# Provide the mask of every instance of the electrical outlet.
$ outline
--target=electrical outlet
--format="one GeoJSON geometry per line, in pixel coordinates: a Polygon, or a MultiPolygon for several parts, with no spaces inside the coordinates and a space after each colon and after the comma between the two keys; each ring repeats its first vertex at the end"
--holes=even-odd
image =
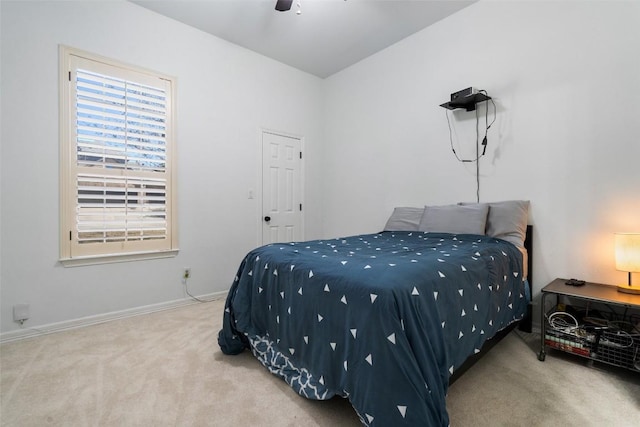
{"type": "Polygon", "coordinates": [[[185,267],[184,270],[183,275],[183,279],[185,280],[190,278],[191,274],[191,268],[189,267],[185,267]]]}
{"type": "Polygon", "coordinates": [[[13,306],[13,317],[14,321],[19,323],[22,324],[27,320],[29,319],[29,304],[17,304],[13,306]]]}

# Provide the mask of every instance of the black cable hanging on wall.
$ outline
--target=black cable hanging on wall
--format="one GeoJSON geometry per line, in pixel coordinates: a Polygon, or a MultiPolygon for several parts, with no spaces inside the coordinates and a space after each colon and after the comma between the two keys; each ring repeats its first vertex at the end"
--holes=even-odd
{"type": "Polygon", "coordinates": [[[480,199],[479,159],[485,155],[488,142],[487,135],[490,128],[494,123],[496,119],[497,108],[495,103],[485,90],[475,90],[471,87],[451,94],[451,101],[440,105],[446,109],[445,113],[449,130],[450,146],[457,160],[462,163],[476,163],[476,197],[478,203],[480,199]],[[463,108],[467,111],[475,111],[476,123],[476,157],[472,159],[464,159],[459,157],[455,150],[453,143],[452,127],[448,110],[453,110],[463,108]],[[485,111],[485,125],[484,136],[480,144],[479,119],[478,111],[476,107],[478,103],[490,101],[493,106],[493,120],[489,124],[488,117],[489,110],[488,105],[485,111]],[[481,154],[479,148],[482,144],[483,149],[481,154]]]}

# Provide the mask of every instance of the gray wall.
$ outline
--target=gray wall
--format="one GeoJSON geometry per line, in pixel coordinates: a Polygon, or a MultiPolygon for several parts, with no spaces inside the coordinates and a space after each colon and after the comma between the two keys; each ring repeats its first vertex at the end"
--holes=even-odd
{"type": "Polygon", "coordinates": [[[125,1],[74,2],[64,1],[24,2],[1,2],[2,74],[2,201],[1,332],[19,329],[12,319],[12,306],[18,303],[30,303],[31,317],[24,327],[43,325],[184,299],[181,277],[183,267],[191,267],[190,293],[199,295],[228,290],[243,255],[258,244],[260,207],[258,198],[248,199],[249,188],[258,190],[261,162],[260,129],[265,128],[303,136],[307,153],[306,172],[307,237],[320,236],[318,169],[312,159],[318,159],[321,140],[321,80],[125,1]],[[178,77],[177,109],[179,256],[170,259],[68,268],[58,264],[59,191],[58,182],[58,44],[63,44],[178,77]]]}
{"type": "MultiPolygon", "coordinates": [[[[577,277],[611,284],[626,283],[626,273],[615,271],[613,241],[615,231],[640,231],[640,103],[636,101],[640,88],[640,2],[500,2],[479,2],[324,81],[326,98],[324,154],[326,158],[324,233],[328,235],[378,231],[395,206],[434,205],[476,200],[475,164],[459,164],[451,151],[445,110],[438,105],[448,100],[451,93],[470,86],[486,89],[495,100],[498,110],[496,122],[489,131],[487,154],[480,160],[481,202],[523,198],[531,201],[530,221],[535,227],[534,287],[536,292],[555,277],[577,277]]],[[[450,118],[457,132],[456,150],[462,157],[471,158],[475,155],[475,114],[457,110],[450,118]]],[[[485,110],[480,108],[480,132],[483,137],[485,110]]]]}

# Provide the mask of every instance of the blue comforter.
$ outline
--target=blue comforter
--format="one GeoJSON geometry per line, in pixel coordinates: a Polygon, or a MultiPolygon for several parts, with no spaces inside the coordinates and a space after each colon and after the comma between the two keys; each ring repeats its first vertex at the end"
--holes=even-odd
{"type": "Polygon", "coordinates": [[[365,426],[447,426],[449,422],[445,402],[450,376],[472,354],[479,351],[485,341],[525,314],[528,301],[520,251],[510,243],[485,236],[413,232],[383,232],[329,240],[268,245],[251,251],[242,262],[226,302],[223,325],[217,340],[224,354],[237,354],[248,348],[273,373],[281,377],[300,394],[311,399],[328,399],[336,395],[348,398],[365,426]]]}

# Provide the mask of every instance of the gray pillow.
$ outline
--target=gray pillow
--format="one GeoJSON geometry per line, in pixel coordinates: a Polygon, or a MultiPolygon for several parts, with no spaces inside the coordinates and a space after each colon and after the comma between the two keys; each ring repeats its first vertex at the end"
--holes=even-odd
{"type": "Polygon", "coordinates": [[[384,231],[417,231],[419,223],[422,217],[425,208],[405,207],[396,207],[385,225],[384,231]]]}
{"type": "MultiPolygon", "coordinates": [[[[486,228],[487,235],[508,241],[519,247],[524,247],[524,242],[526,235],[526,231],[528,220],[528,214],[530,203],[528,200],[511,200],[507,201],[490,202],[486,228]]],[[[471,206],[476,205],[469,203],[462,203],[463,206],[471,206]]]]}
{"type": "Polygon", "coordinates": [[[426,206],[418,228],[419,231],[434,232],[442,232],[458,234],[471,234],[484,235],[489,206],[485,204],[475,204],[473,205],[457,205],[435,206],[426,206]]]}

